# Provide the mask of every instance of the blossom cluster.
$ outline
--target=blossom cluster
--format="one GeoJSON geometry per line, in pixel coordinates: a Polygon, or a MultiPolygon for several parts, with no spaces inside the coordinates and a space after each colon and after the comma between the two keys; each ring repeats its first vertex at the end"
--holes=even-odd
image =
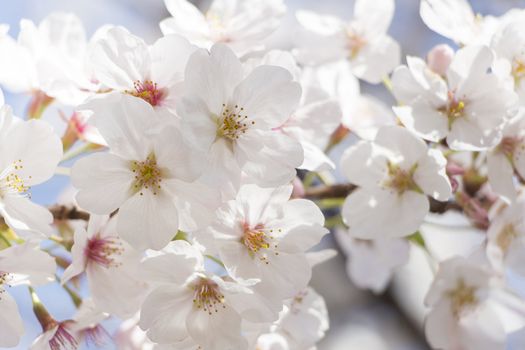
{"type": "Polygon", "coordinates": [[[320,241],[332,230],[342,250],[348,254],[348,275],[357,286],[382,293],[397,268],[407,263],[414,250],[424,251],[435,274],[424,303],[429,308],[424,329],[430,346],[439,349],[504,349],[512,339],[525,337],[525,291],[523,287],[525,238],[525,10],[513,10],[499,17],[475,15],[467,1],[420,0],[420,16],[428,27],[459,46],[437,45],[423,58],[408,56],[402,66],[400,44],[387,33],[394,14],[394,0],[356,0],[351,21],[302,10],[296,13],[298,32],[289,50],[276,50],[267,39],[277,31],[287,10],[283,0],[214,0],[205,14],[186,0],[164,0],[170,17],[159,23],[163,36],[150,44],[122,26],[102,26],[89,39],[80,20],[72,13],[52,13],[38,24],[22,19],[16,39],[0,24],[0,85],[6,91],[31,95],[25,118],[18,118],[0,96],[0,347],[17,346],[25,328],[10,288],[25,284],[42,331],[30,349],[78,349],[84,342],[99,348],[113,342],[118,349],[313,350],[329,328],[325,301],[309,284],[314,266],[334,256],[332,249],[320,250],[320,241]],[[443,218],[454,212],[483,235],[483,242],[462,255],[438,260],[421,227],[431,217],[443,218]],[[39,297],[39,285],[57,282],[67,293],[78,310],[69,319],[57,320],[39,297]],[[31,186],[43,183],[56,175],[69,175],[71,187],[62,193],[58,204],[47,208],[31,201],[31,186]],[[373,96],[360,93],[360,82],[385,85],[397,102],[392,108],[373,96]],[[111,334],[103,327],[109,318],[121,320],[117,333],[111,334]],[[335,147],[348,147],[335,165],[328,153],[335,147]],[[337,167],[346,182],[336,184],[332,173],[337,167]],[[51,126],[51,118],[59,114],[61,126],[51,126]],[[514,314],[512,326],[504,312],[514,314]]]}

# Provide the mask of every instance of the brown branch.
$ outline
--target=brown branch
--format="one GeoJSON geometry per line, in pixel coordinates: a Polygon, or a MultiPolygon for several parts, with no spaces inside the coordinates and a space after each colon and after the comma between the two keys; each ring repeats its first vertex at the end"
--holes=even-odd
{"type": "Polygon", "coordinates": [[[49,209],[53,215],[54,219],[58,221],[67,220],[80,220],[89,221],[90,214],[84,211],[82,211],[73,206],[55,205],[49,208],[49,209]]]}
{"type": "Polygon", "coordinates": [[[305,189],[305,198],[310,199],[315,199],[338,198],[343,198],[350,194],[354,190],[356,189],[356,186],[351,184],[337,184],[329,186],[318,186],[311,188],[305,189]]]}

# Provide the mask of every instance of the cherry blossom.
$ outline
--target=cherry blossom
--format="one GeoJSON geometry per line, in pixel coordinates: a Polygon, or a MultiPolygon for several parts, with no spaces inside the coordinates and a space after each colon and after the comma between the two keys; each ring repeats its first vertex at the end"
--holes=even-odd
{"type": "Polygon", "coordinates": [[[373,142],[363,141],[348,149],[343,156],[341,166],[347,178],[359,188],[347,197],[342,209],[342,214],[345,222],[349,227],[349,235],[356,238],[371,239],[382,237],[397,237],[409,235],[417,231],[429,209],[428,195],[443,202],[451,197],[451,185],[445,173],[446,161],[441,152],[435,149],[428,149],[424,142],[406,129],[398,126],[385,126],[379,130],[373,142]]]}
{"type": "Polygon", "coordinates": [[[262,2],[257,0],[214,0],[204,15],[192,4],[186,0],[165,0],[166,7],[172,16],[162,21],[160,27],[165,36],[172,33],[183,35],[196,45],[209,49],[215,43],[225,43],[239,55],[265,47],[259,44],[265,38],[277,28],[280,22],[280,18],[285,12],[285,7],[282,0],[270,0],[262,2]]]}
{"type": "Polygon", "coordinates": [[[379,83],[400,63],[400,48],[398,43],[387,34],[394,11],[394,1],[390,0],[373,1],[359,0],[355,2],[353,20],[347,24],[337,17],[325,15],[320,15],[306,11],[297,12],[297,19],[307,32],[298,42],[297,55],[300,62],[312,64],[342,60],[347,60],[351,66],[352,72],[359,78],[371,83],[379,83]]]}

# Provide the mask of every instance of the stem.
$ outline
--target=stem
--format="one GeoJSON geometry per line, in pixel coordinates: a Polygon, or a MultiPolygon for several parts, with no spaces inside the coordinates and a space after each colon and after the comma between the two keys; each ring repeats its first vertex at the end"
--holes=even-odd
{"type": "Polygon", "coordinates": [[[60,175],[66,176],[70,176],[71,172],[71,168],[64,167],[58,166],[55,171],[55,174],[60,175]]]}
{"type": "Polygon", "coordinates": [[[66,161],[74,158],[95,148],[94,148],[94,144],[89,143],[85,143],[84,145],[71,150],[67,152],[64,155],[61,161],[61,162],[65,162],[66,161]]]}
{"type": "Polygon", "coordinates": [[[391,92],[393,90],[393,86],[392,82],[388,76],[387,76],[385,77],[384,77],[382,81],[384,86],[391,92]]]}
{"type": "Polygon", "coordinates": [[[6,247],[11,247],[12,245],[8,239],[4,236],[3,232],[0,232],[0,240],[6,244],[8,246],[6,247]]]}
{"type": "MultiPolygon", "coordinates": [[[[83,301],[81,297],[66,284],[62,284],[63,289],[67,292],[71,299],[77,309],[80,308],[81,305],[83,301]]],[[[56,276],[57,280],[59,279],[58,276],[56,276]]]]}
{"type": "Polygon", "coordinates": [[[54,319],[49,313],[45,307],[42,303],[35,291],[30,285],[29,287],[29,291],[33,306],[33,311],[35,315],[42,327],[45,332],[50,329],[56,325],[56,321],[54,319]]]}
{"type": "Polygon", "coordinates": [[[225,268],[225,266],[222,261],[215,257],[211,255],[205,255],[205,257],[213,261],[222,267],[225,268]]]}

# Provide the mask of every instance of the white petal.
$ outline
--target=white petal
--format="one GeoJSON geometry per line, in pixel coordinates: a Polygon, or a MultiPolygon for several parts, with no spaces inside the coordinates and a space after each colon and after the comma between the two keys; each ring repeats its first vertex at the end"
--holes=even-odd
{"type": "Polygon", "coordinates": [[[62,284],[66,283],[72,278],[79,275],[85,270],[87,262],[85,251],[88,243],[88,239],[87,232],[82,228],[78,228],[74,234],[74,243],[71,249],[72,262],[65,270],[62,276],[61,280],[62,284]]]}
{"type": "Polygon", "coordinates": [[[507,157],[504,154],[494,151],[487,154],[487,160],[488,176],[489,182],[493,190],[504,198],[507,202],[512,202],[516,199],[517,193],[514,183],[514,170],[507,157]]]}
{"type": "Polygon", "coordinates": [[[417,168],[413,175],[413,178],[416,184],[422,189],[424,193],[440,201],[446,201],[452,197],[452,188],[445,169],[447,162],[441,151],[434,149],[429,149],[427,157],[423,157],[417,164],[417,168]]]}
{"type": "Polygon", "coordinates": [[[148,295],[142,306],[139,325],[143,330],[147,330],[148,337],[155,342],[166,343],[172,343],[184,340],[188,333],[185,322],[188,315],[193,306],[191,291],[183,287],[175,286],[164,286],[158,288],[148,295]]]}
{"type": "Polygon", "coordinates": [[[172,197],[163,191],[158,192],[155,196],[150,190],[144,190],[135,194],[130,198],[120,207],[117,225],[117,229],[119,236],[125,240],[133,247],[138,250],[142,250],[150,248],[158,250],[167,245],[176,234],[179,228],[179,215],[173,201],[172,197]]]}
{"type": "Polygon", "coordinates": [[[371,142],[362,141],[357,144],[347,149],[344,153],[341,159],[341,168],[343,173],[351,183],[361,187],[376,187],[384,179],[387,172],[387,159],[378,153],[374,146],[371,142]]]}
{"type": "Polygon", "coordinates": [[[367,239],[372,239],[384,237],[400,237],[409,235],[417,231],[429,209],[429,202],[425,195],[410,191],[400,195],[395,192],[379,189],[366,189],[362,188],[356,190],[346,198],[342,211],[343,219],[349,227],[349,234],[353,237],[367,239]]]}
{"type": "Polygon", "coordinates": [[[24,324],[19,313],[16,301],[9,294],[4,292],[0,300],[0,310],[2,310],[0,317],[0,346],[9,348],[14,347],[19,343],[20,339],[24,332],[24,324]]]}
{"type": "Polygon", "coordinates": [[[385,126],[380,128],[376,136],[375,143],[387,149],[396,153],[403,158],[400,164],[401,167],[405,169],[409,168],[428,152],[426,143],[411,132],[405,128],[397,126],[385,126]]]}
{"type": "Polygon", "coordinates": [[[166,87],[174,83],[184,80],[184,71],[189,58],[198,47],[192,46],[188,40],[181,36],[177,35],[166,35],[155,42],[150,48],[151,62],[151,80],[156,83],[161,87],[166,87]]]}
{"type": "Polygon", "coordinates": [[[44,235],[49,236],[54,232],[50,226],[53,221],[53,217],[47,208],[43,207],[32,202],[28,198],[15,195],[6,195],[0,203],[0,211],[7,224],[23,237],[36,235],[37,236],[44,235]]]}
{"type": "Polygon", "coordinates": [[[249,119],[255,121],[257,127],[267,127],[265,128],[279,127],[291,114],[298,104],[301,94],[301,86],[296,82],[292,81],[293,78],[290,72],[283,68],[274,66],[259,66],[254,69],[236,88],[233,95],[233,101],[245,110],[242,112],[247,115],[249,119]]]}
{"type": "Polygon", "coordinates": [[[119,207],[124,201],[132,195],[131,189],[134,179],[130,167],[129,162],[117,156],[106,153],[97,153],[81,159],[77,161],[73,167],[71,176],[73,185],[79,189],[76,198],[80,206],[89,210],[97,214],[109,214],[119,207]]]}
{"type": "Polygon", "coordinates": [[[379,83],[384,79],[399,65],[401,57],[401,50],[399,44],[389,36],[383,36],[366,45],[359,53],[356,58],[351,60],[352,66],[352,70],[357,77],[373,84],[379,83]]]}
{"type": "Polygon", "coordinates": [[[148,48],[145,42],[140,38],[131,34],[124,27],[115,27],[110,29],[106,32],[105,37],[96,42],[93,46],[90,52],[90,57],[88,61],[92,64],[96,77],[107,86],[113,89],[121,90],[132,89],[134,81],[143,81],[148,77],[151,63],[148,48]]]}

